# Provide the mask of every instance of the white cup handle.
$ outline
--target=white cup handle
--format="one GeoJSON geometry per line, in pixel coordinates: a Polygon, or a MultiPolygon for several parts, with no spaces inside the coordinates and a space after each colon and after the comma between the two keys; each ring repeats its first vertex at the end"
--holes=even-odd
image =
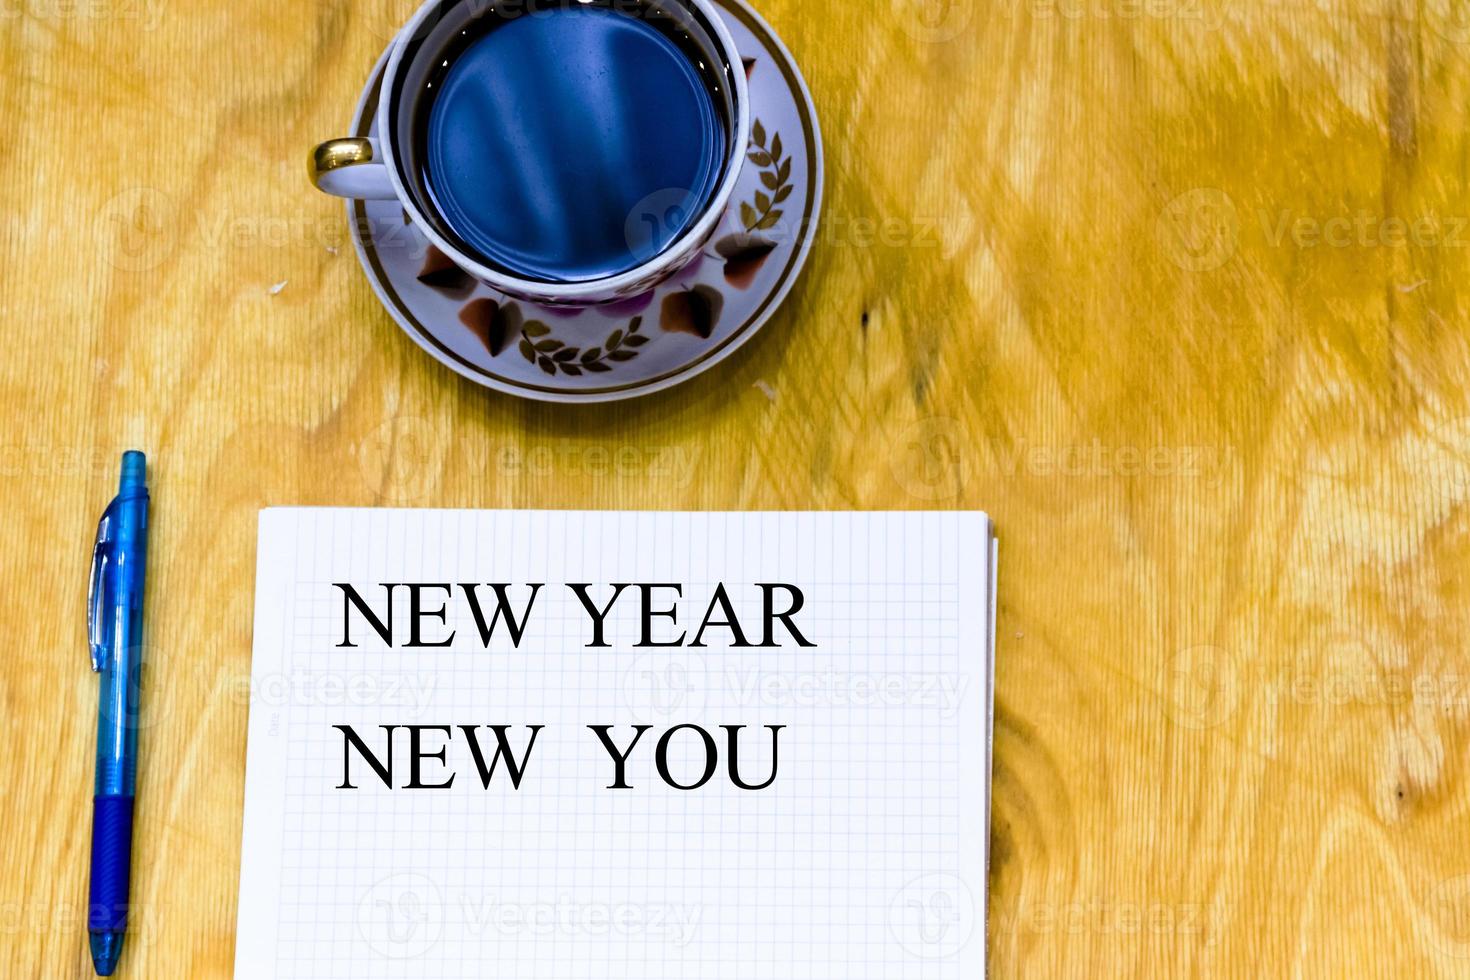
{"type": "Polygon", "coordinates": [[[309,155],[308,170],[313,184],[322,191],[339,197],[363,200],[389,200],[397,197],[377,140],[366,138],[346,138],[327,141],[317,146],[309,155]]]}

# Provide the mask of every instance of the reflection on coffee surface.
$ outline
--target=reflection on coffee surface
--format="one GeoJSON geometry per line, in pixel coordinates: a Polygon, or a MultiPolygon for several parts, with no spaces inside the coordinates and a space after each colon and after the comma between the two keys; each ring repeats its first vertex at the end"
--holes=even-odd
{"type": "Polygon", "coordinates": [[[575,282],[621,274],[657,256],[699,219],[720,184],[729,137],[724,67],[711,64],[666,13],[622,0],[618,3],[517,4],[507,12],[489,10],[476,19],[438,57],[439,65],[421,94],[415,138],[425,187],[454,236],[488,263],[518,276],[553,282],[575,282]]]}

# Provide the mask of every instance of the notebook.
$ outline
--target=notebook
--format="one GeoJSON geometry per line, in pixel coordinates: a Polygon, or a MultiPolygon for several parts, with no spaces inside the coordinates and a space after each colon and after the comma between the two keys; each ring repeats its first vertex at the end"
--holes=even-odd
{"type": "Polygon", "coordinates": [[[984,976],[996,548],[989,519],[979,513],[590,513],[275,509],[261,513],[236,965],[237,978],[625,978],[683,980],[710,978],[978,978],[984,976]]]}

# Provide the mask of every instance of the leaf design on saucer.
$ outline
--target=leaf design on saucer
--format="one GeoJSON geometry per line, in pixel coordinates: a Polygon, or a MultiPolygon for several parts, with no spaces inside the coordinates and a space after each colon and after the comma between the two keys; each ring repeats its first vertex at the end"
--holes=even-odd
{"type": "Polygon", "coordinates": [[[725,259],[724,276],[728,284],[742,290],[749,289],[758,273],[777,246],[777,242],[749,233],[741,233],[726,237],[716,244],[716,252],[725,259]]]}
{"type": "Polygon", "coordinates": [[[423,267],[417,277],[419,281],[432,288],[447,292],[464,292],[473,288],[474,280],[462,269],[456,265],[439,248],[429,245],[423,267]]]}
{"type": "Polygon", "coordinates": [[[699,285],[689,290],[672,293],[665,297],[661,308],[660,327],[664,332],[682,332],[707,340],[711,336],[723,310],[724,298],[722,294],[708,285],[699,285]]]}
{"type": "Polygon", "coordinates": [[[615,364],[631,361],[639,355],[638,349],[648,343],[650,338],[642,333],[643,317],[633,317],[626,328],[615,329],[600,346],[584,349],[569,345],[553,336],[552,328],[541,321],[528,321],[524,327],[519,349],[523,357],[549,375],[555,376],[559,373],[575,377],[590,373],[609,373],[615,364]]]}
{"type": "Polygon", "coordinates": [[[502,305],[491,299],[483,298],[468,303],[460,312],[460,320],[483,344],[492,357],[498,357],[514,338],[522,332],[523,316],[518,306],[512,302],[502,305]]]}
{"type": "Polygon", "coordinates": [[[742,59],[745,73],[747,80],[749,80],[758,60],[754,58],[747,57],[742,59]]]}
{"type": "Polygon", "coordinates": [[[740,217],[746,231],[768,230],[775,227],[785,213],[778,207],[792,195],[794,188],[791,182],[792,158],[784,155],[784,149],[780,133],[773,134],[768,145],[766,128],[758,119],[752,129],[752,147],[747,158],[761,169],[760,179],[764,189],[757,189],[753,200],[740,204],[740,217]]]}

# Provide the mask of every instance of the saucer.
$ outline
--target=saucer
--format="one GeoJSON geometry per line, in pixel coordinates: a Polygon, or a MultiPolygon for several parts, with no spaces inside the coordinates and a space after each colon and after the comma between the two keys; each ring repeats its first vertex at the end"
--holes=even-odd
{"type": "MultiPolygon", "coordinates": [[[[488,388],[529,399],[563,403],[611,402],[647,395],[687,381],[733,354],[767,323],[795,284],[815,239],[823,194],[822,140],[811,95],[789,51],[762,18],[742,0],[715,0],[742,54],[753,108],[752,141],[732,202],[713,238],[698,258],[658,288],[642,296],[605,307],[549,308],[507,297],[470,278],[424,239],[395,201],[351,201],[347,204],[350,229],[360,262],[381,302],[412,340],[447,367],[488,388]]],[[[354,136],[377,136],[376,115],[386,51],[360,101],[351,131],[354,136]]]]}

